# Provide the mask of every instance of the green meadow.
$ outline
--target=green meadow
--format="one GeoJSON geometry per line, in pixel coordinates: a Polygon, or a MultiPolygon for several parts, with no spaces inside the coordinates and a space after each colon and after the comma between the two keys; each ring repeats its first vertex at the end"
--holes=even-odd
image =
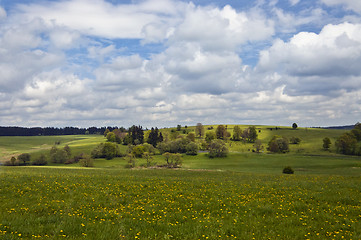
{"type": "MultiPolygon", "coordinates": [[[[142,168],[125,169],[126,162],[123,158],[105,159],[95,159],[95,168],[83,168],[76,164],[67,165],[50,163],[48,166],[0,167],[0,239],[361,239],[361,158],[335,154],[334,142],[345,130],[306,129],[300,128],[295,130],[284,127],[278,130],[267,126],[257,126],[259,137],[265,147],[273,135],[302,138],[299,145],[290,145],[290,152],[285,154],[270,154],[265,149],[260,153],[252,152],[253,144],[247,143],[227,141],[230,152],[227,157],[210,159],[206,153],[200,153],[196,156],[183,155],[183,166],[179,169],[142,168]],[[330,137],[332,144],[330,151],[322,150],[322,141],[323,137],[330,137]],[[286,166],[291,166],[296,172],[292,175],[282,174],[282,169],[286,166]]],[[[69,145],[73,155],[84,152],[89,154],[96,145],[106,140],[103,136],[84,135],[78,136],[0,137],[0,160],[5,161],[12,157],[28,151],[34,158],[43,153],[47,155],[55,142],[60,142],[59,147],[69,145]]],[[[154,162],[163,163],[165,159],[160,155],[154,155],[154,162]]],[[[137,167],[146,162],[144,159],[136,159],[137,167]]],[[[163,129],[164,135],[171,134],[171,129],[163,129]]],[[[125,152],[127,147],[120,144],[121,151],[125,152]]],[[[194,127],[187,127],[186,132],[194,131],[194,127]]],[[[228,126],[228,131],[232,133],[233,126],[228,126]]]]}

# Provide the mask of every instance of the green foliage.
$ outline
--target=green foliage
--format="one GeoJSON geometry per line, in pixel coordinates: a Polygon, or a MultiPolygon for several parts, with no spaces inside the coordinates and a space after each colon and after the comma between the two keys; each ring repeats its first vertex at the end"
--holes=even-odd
{"type": "Polygon", "coordinates": [[[262,141],[258,139],[257,139],[254,144],[253,146],[255,149],[256,153],[259,153],[262,149],[263,151],[264,146],[263,148],[262,141]]]}
{"type": "Polygon", "coordinates": [[[181,125],[177,125],[177,131],[181,131],[181,125]]]}
{"type": "Polygon", "coordinates": [[[65,163],[68,158],[68,153],[63,149],[58,149],[58,148],[54,146],[50,151],[50,159],[52,163],[65,163]]]}
{"type": "Polygon", "coordinates": [[[71,156],[71,150],[69,146],[67,145],[65,145],[63,149],[66,153],[68,160],[71,156]]]}
{"type": "Polygon", "coordinates": [[[339,153],[348,155],[352,155],[356,154],[357,139],[356,138],[352,133],[345,133],[339,137],[335,143],[336,148],[339,153]]]}
{"type": "Polygon", "coordinates": [[[302,140],[298,137],[291,137],[290,139],[290,143],[293,144],[299,144],[301,141],[302,140]]]}
{"type": "Polygon", "coordinates": [[[43,166],[43,165],[47,165],[48,163],[48,162],[45,155],[43,154],[42,154],[32,162],[32,165],[43,166]]]}
{"type": "Polygon", "coordinates": [[[157,129],[159,128],[151,128],[151,130],[148,137],[147,142],[148,143],[153,145],[154,148],[158,143],[163,141],[163,137],[162,133],[157,129]]]}
{"type": "Polygon", "coordinates": [[[28,153],[22,153],[24,154],[20,154],[17,158],[17,161],[18,159],[20,165],[28,165],[30,161],[30,154],[28,153]]]}
{"type": "Polygon", "coordinates": [[[130,153],[126,155],[125,158],[127,162],[127,165],[126,163],[125,168],[135,168],[136,166],[136,160],[135,156],[131,153],[130,153]]]}
{"type": "Polygon", "coordinates": [[[240,141],[241,139],[242,130],[241,129],[239,126],[235,126],[233,129],[233,135],[232,140],[235,141],[240,141]]]}
{"type": "Polygon", "coordinates": [[[17,166],[19,165],[19,161],[13,156],[9,161],[5,161],[4,164],[6,166],[17,166]]]}
{"type": "Polygon", "coordinates": [[[284,168],[282,172],[285,174],[294,174],[294,170],[289,166],[288,166],[284,168]]]}
{"type": "Polygon", "coordinates": [[[204,128],[202,124],[203,123],[197,123],[196,127],[195,128],[195,135],[200,138],[202,138],[204,135],[204,128]]]}
{"type": "Polygon", "coordinates": [[[172,131],[174,130],[173,128],[170,134],[170,139],[173,140],[177,139],[180,135],[180,133],[176,131],[172,131]]]}
{"type": "Polygon", "coordinates": [[[169,168],[177,168],[181,167],[183,160],[182,155],[178,153],[171,153],[167,152],[163,154],[163,156],[166,162],[166,166],[169,168]]]}
{"type": "Polygon", "coordinates": [[[218,125],[216,131],[216,137],[217,139],[221,139],[225,140],[226,139],[228,135],[227,132],[227,128],[223,125],[218,125]]]}
{"type": "Polygon", "coordinates": [[[211,158],[222,157],[226,157],[228,153],[228,149],[223,141],[219,139],[215,139],[214,141],[213,139],[209,146],[209,152],[208,156],[211,158]]]}
{"type": "Polygon", "coordinates": [[[210,131],[206,133],[205,139],[207,143],[211,143],[212,141],[213,140],[217,138],[215,137],[217,137],[215,132],[214,131],[210,131]]]}
{"type": "Polygon", "coordinates": [[[191,132],[187,134],[187,139],[193,142],[195,142],[195,134],[192,132],[191,132]]]}
{"type": "Polygon", "coordinates": [[[107,134],[111,131],[107,128],[104,132],[104,137],[107,137],[107,134]]]}
{"type": "Polygon", "coordinates": [[[330,138],[326,137],[323,139],[323,149],[328,150],[330,148],[331,142],[330,138]]]}
{"type": "Polygon", "coordinates": [[[93,159],[88,155],[84,154],[80,160],[79,162],[82,167],[94,167],[94,159],[93,159]]]}
{"type": "Polygon", "coordinates": [[[116,142],[116,137],[115,133],[111,132],[107,133],[106,137],[108,142],[116,142]]]}
{"type": "Polygon", "coordinates": [[[175,153],[186,153],[187,151],[187,145],[191,142],[188,138],[180,137],[172,141],[166,142],[162,142],[157,145],[157,148],[160,152],[162,154],[166,152],[175,153]]]}
{"type": "Polygon", "coordinates": [[[256,128],[254,126],[250,126],[252,127],[249,127],[249,131],[248,140],[249,142],[253,143],[257,140],[258,136],[256,128]]]}
{"type": "Polygon", "coordinates": [[[137,158],[141,158],[143,155],[145,151],[145,150],[144,146],[140,145],[136,145],[138,146],[134,146],[132,149],[131,153],[137,158]]]}
{"type": "Polygon", "coordinates": [[[148,152],[149,154],[153,154],[154,156],[155,152],[155,147],[154,149],[153,145],[146,143],[142,144],[142,145],[144,149],[144,152],[148,152]]]}
{"type": "Polygon", "coordinates": [[[270,141],[269,140],[268,149],[269,151],[275,153],[285,153],[289,151],[289,142],[287,138],[285,137],[281,137],[277,135],[274,135],[270,141]]]}
{"type": "Polygon", "coordinates": [[[144,141],[144,134],[142,126],[137,126],[133,125],[133,126],[129,128],[128,133],[129,137],[130,135],[131,144],[136,145],[142,144],[144,141]]]}
{"type": "Polygon", "coordinates": [[[186,154],[189,155],[197,155],[198,153],[198,144],[197,144],[194,142],[189,142],[186,146],[186,154]]]}
{"type": "Polygon", "coordinates": [[[120,157],[121,155],[118,147],[117,144],[109,142],[105,142],[107,143],[102,143],[98,145],[95,149],[92,150],[91,155],[92,158],[105,158],[109,160],[115,157],[120,157]]]}
{"type": "Polygon", "coordinates": [[[154,159],[151,153],[148,152],[144,152],[143,155],[143,157],[146,161],[146,167],[150,167],[154,165],[153,159],[154,161],[154,159]]]}
{"type": "Polygon", "coordinates": [[[123,141],[123,145],[128,145],[132,144],[132,139],[130,135],[128,134],[124,137],[123,141]]]}

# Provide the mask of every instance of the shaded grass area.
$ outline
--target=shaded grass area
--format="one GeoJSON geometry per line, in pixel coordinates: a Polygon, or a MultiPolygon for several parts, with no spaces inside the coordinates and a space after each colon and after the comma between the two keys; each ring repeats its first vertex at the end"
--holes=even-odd
{"type": "Polygon", "coordinates": [[[68,144],[72,149],[74,154],[83,152],[87,152],[98,144],[104,141],[104,137],[100,135],[66,135],[64,136],[37,136],[23,137],[25,136],[17,137],[0,137],[0,161],[9,160],[12,156],[16,156],[22,153],[31,153],[33,157],[38,157],[42,153],[48,155],[50,148],[55,145],[56,141],[60,143],[57,147],[63,147],[68,144]]]}
{"type": "Polygon", "coordinates": [[[361,239],[361,234],[361,176],[339,176],[247,174],[226,171],[222,172],[167,170],[65,169],[30,167],[9,167],[0,169],[0,239],[30,239],[34,238],[53,239],[222,239],[361,239]]]}

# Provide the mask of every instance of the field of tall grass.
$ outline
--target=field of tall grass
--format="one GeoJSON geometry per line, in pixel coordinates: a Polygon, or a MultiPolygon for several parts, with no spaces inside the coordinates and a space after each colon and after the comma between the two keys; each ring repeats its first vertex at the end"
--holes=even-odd
{"type": "Polygon", "coordinates": [[[104,169],[82,169],[39,167],[7,167],[0,170],[0,239],[185,239],[361,239],[361,180],[359,176],[256,174],[225,171],[144,170],[104,169]]]}

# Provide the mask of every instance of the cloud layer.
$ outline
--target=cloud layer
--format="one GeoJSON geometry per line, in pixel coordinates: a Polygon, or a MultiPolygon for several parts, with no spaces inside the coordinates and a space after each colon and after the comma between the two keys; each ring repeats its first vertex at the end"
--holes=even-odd
{"type": "Polygon", "coordinates": [[[0,6],[0,125],[41,126],[79,126],[83,127],[108,125],[129,126],[133,124],[152,126],[195,125],[198,121],[205,124],[220,123],[291,125],[295,121],[301,126],[317,126],[351,124],[359,121],[361,114],[361,36],[360,5],[354,1],[320,0],[316,5],[306,1],[258,1],[245,8],[224,4],[199,5],[195,3],[175,0],[135,1],[131,3],[114,4],[104,0],[61,0],[45,2],[30,1],[25,4],[12,4],[0,6]],[[332,16],[332,8],[342,12],[332,16]],[[340,5],[346,10],[339,10],[340,5]]]}

